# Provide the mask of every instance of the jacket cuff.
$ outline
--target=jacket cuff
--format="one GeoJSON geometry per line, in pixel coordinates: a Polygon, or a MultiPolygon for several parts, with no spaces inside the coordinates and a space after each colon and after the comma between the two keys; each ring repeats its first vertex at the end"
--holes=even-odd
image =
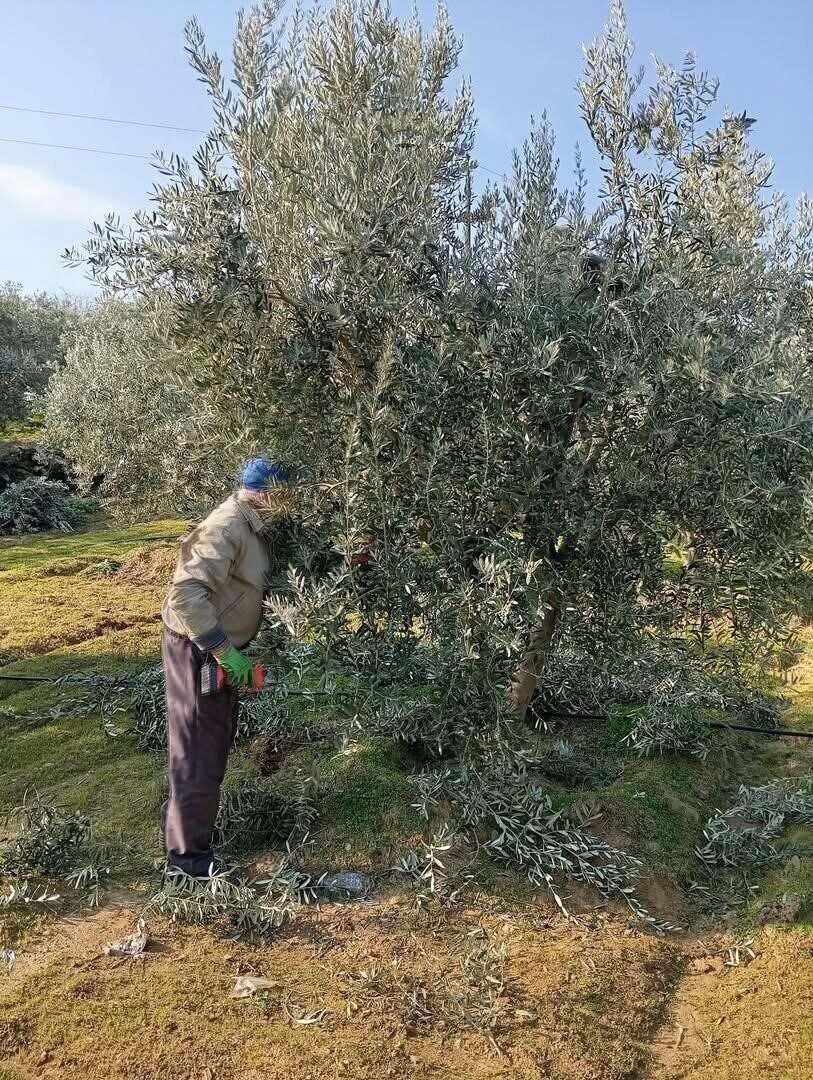
{"type": "Polygon", "coordinates": [[[213,652],[229,644],[228,639],[222,627],[218,624],[211,630],[200,636],[192,638],[193,643],[203,652],[213,652]]]}

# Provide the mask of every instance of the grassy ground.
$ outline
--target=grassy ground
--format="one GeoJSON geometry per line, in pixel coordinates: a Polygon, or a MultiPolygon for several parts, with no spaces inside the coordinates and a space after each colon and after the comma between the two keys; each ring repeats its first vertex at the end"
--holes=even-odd
{"type": "MultiPolygon", "coordinates": [[[[65,806],[90,812],[100,838],[113,845],[115,892],[101,911],[45,920],[0,915],[0,948],[14,946],[19,958],[11,976],[0,975],[0,1080],[37,1076],[102,1078],[214,1077],[235,1080],[274,1077],[548,1077],[605,1080],[638,1077],[808,1077],[813,1034],[808,1015],[813,985],[813,859],[790,860],[764,880],[761,895],[724,926],[693,912],[682,891],[698,870],[693,851],[709,813],[728,804],[736,785],[811,768],[805,745],[731,742],[704,765],[689,757],[643,761],[623,749],[624,723],[566,733],[605,773],[585,791],[550,784],[555,804],[580,807],[600,835],[637,853],[648,866],[643,895],[655,911],[693,926],[692,933],[656,939],[586,890],[564,887],[581,921],[571,925],[517,876],[477,862],[478,882],[458,909],[421,911],[385,872],[421,836],[403,756],[382,739],[339,745],[329,739],[295,749],[281,764],[275,782],[306,779],[321,813],[309,858],[315,869],[366,868],[380,882],[373,901],[307,912],[268,946],[253,948],[209,931],[150,920],[153,946],[142,965],[102,957],[103,943],[129,932],[156,877],[153,862],[160,857],[155,826],[163,788],[163,758],[138,751],[131,736],[110,739],[95,714],[28,723],[25,714],[59,706],[60,694],[46,684],[0,683],[0,815],[12,808],[32,785],[65,806]],[[235,1002],[227,994],[238,974],[266,975],[276,984],[258,998],[235,1002]],[[728,945],[753,939],[756,959],[735,969],[725,965],[728,945]],[[795,923],[762,927],[766,906],[780,912],[793,896],[795,923]]],[[[157,658],[167,539],[183,532],[183,522],[169,521],[118,529],[101,522],[77,534],[0,542],[0,674],[56,674],[141,668],[157,658]]],[[[813,726],[813,634],[793,677],[794,723],[813,726]]],[[[234,755],[229,783],[258,773],[276,747],[253,746],[234,755]]]]}
{"type": "Polygon", "coordinates": [[[41,436],[44,424],[44,418],[40,415],[21,420],[0,422],[0,443],[10,443],[17,444],[37,441],[41,436]]]}
{"type": "MultiPolygon", "coordinates": [[[[155,651],[159,633],[158,616],[161,583],[135,590],[109,570],[144,545],[148,538],[178,537],[185,527],[181,521],[162,521],[121,528],[100,524],[68,534],[51,535],[33,542],[27,539],[0,539],[0,590],[4,600],[0,615],[0,663],[48,653],[48,669],[72,647],[118,631],[141,627],[143,632],[114,640],[127,651],[155,651]]],[[[82,651],[82,663],[95,654],[107,658],[111,652],[109,639],[96,648],[88,647],[82,651]]],[[[64,661],[69,667],[72,661],[69,655],[64,661]]]]}

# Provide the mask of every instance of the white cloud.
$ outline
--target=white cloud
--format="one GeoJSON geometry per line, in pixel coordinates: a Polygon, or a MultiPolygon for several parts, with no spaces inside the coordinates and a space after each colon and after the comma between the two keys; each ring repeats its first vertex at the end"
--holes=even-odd
{"type": "Polygon", "coordinates": [[[5,204],[33,217],[54,219],[88,225],[95,220],[101,222],[107,213],[116,208],[105,198],[84,188],[56,179],[37,169],[0,163],[0,206],[5,204]]]}

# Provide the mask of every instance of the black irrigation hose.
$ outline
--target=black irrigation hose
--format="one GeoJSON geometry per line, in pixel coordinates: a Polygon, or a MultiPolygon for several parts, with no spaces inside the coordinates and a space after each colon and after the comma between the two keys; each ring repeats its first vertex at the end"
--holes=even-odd
{"type": "Polygon", "coordinates": [[[809,738],[813,738],[813,732],[806,732],[783,729],[769,729],[756,726],[742,725],[734,725],[723,722],[715,721],[706,721],[706,725],[713,728],[728,729],[751,732],[755,732],[767,735],[777,735],[793,737],[809,738]]]}
{"type": "MultiPolygon", "coordinates": [[[[766,735],[772,735],[790,737],[813,738],[813,731],[798,731],[774,728],[765,728],[756,726],[732,724],[720,721],[703,721],[704,726],[721,729],[750,732],[766,735]]],[[[574,720],[595,721],[607,721],[611,718],[603,714],[571,713],[551,710],[547,711],[538,710],[536,714],[543,718],[558,718],[574,720]]]]}
{"type": "MultiPolygon", "coordinates": [[[[69,682],[73,677],[73,675],[58,676],[20,676],[5,674],[0,674],[0,680],[39,683],[50,683],[69,682]]],[[[347,695],[338,694],[327,691],[288,691],[288,696],[301,696],[305,697],[326,696],[334,697],[347,695]]],[[[82,673],[74,673],[78,678],[83,678],[82,673]]]]}
{"type": "Polygon", "coordinates": [[[58,677],[28,676],[19,676],[3,674],[0,674],[0,679],[7,680],[25,682],[54,682],[58,681],[58,677]]]}
{"type": "MultiPolygon", "coordinates": [[[[768,736],[808,738],[813,738],[813,731],[801,731],[773,728],[766,728],[750,725],[740,725],[717,721],[702,721],[706,727],[728,730],[750,732],[768,736]]],[[[609,721],[609,717],[601,714],[577,713],[549,710],[543,712],[539,710],[538,715],[549,718],[590,721],[609,721]]],[[[27,682],[59,682],[72,676],[18,676],[0,673],[0,680],[27,682]]],[[[351,695],[325,691],[288,691],[289,696],[317,697],[346,697],[351,695]]]]}

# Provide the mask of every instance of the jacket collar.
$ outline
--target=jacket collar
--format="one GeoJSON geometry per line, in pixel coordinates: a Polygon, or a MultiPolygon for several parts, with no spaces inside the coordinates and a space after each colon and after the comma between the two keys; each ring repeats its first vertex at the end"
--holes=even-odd
{"type": "Polygon", "coordinates": [[[245,499],[239,497],[239,495],[235,497],[239,508],[245,519],[254,532],[259,533],[263,530],[263,522],[250,503],[245,499]]]}

